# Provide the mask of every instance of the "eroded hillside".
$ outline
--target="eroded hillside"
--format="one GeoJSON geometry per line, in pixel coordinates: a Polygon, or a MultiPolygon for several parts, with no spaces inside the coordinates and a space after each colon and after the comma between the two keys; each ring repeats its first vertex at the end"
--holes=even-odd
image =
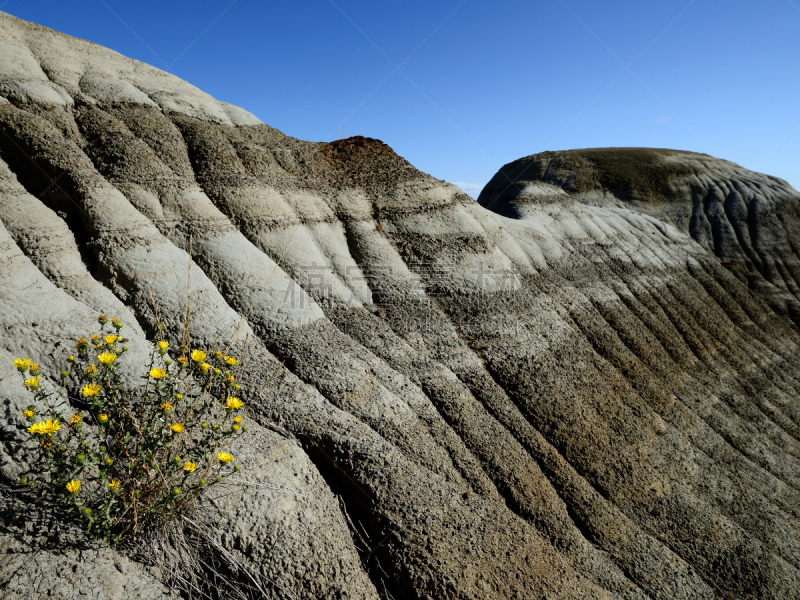
{"type": "Polygon", "coordinates": [[[580,202],[591,205],[632,210],[657,218],[687,234],[708,251],[714,253],[730,271],[766,301],[774,311],[796,324],[800,323],[800,193],[783,180],[746,169],[733,163],[703,154],[681,151],[644,148],[608,148],[546,152],[519,159],[503,167],[486,187],[479,200],[482,205],[500,213],[521,202],[515,198],[528,186],[524,195],[528,200],[553,186],[561,189],[580,202]]]}
{"type": "MultiPolygon", "coordinates": [[[[581,203],[554,186],[502,214],[487,210],[452,186],[420,172],[380,141],[357,137],[324,145],[296,140],[160,71],[91,44],[0,14],[0,392],[4,403],[0,473],[9,485],[31,466],[20,413],[28,401],[10,367],[13,356],[36,356],[46,374],[59,372],[70,339],[89,330],[99,310],[124,320],[132,357],[143,360],[156,323],[153,305],[167,321],[169,338],[181,339],[187,285],[192,308],[191,336],[199,345],[230,338],[246,313],[237,338],[248,379],[242,392],[249,404],[247,445],[234,449],[247,476],[222,502],[212,535],[267,581],[274,597],[353,598],[794,598],[800,589],[800,396],[798,334],[713,255],[670,224],[637,212],[581,203]]],[[[103,548],[86,551],[83,537],[62,523],[55,538],[36,527],[47,521],[7,485],[2,490],[0,585],[5,597],[160,597],[165,590],[142,566],[103,548]]]]}

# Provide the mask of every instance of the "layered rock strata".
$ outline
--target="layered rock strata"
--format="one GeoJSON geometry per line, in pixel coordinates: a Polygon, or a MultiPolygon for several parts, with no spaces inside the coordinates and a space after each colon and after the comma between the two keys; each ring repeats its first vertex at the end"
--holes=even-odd
{"type": "Polygon", "coordinates": [[[692,152],[644,148],[607,148],[548,152],[524,157],[504,166],[485,188],[479,199],[480,204],[503,214],[519,211],[526,202],[550,201],[552,195],[563,191],[583,204],[636,211],[672,225],[718,257],[731,272],[765,300],[774,311],[796,325],[800,322],[800,193],[784,180],[746,169],[728,161],[692,152]]]}
{"type": "MultiPolygon", "coordinates": [[[[357,137],[328,144],[297,141],[166,73],[82,41],[0,14],[0,363],[22,354],[37,356],[45,373],[58,373],[71,338],[89,329],[98,310],[125,320],[133,356],[144,356],[160,313],[171,339],[181,339],[187,289],[192,311],[189,334],[200,345],[236,336],[236,351],[242,354],[250,438],[234,451],[243,465],[242,477],[218,508],[211,535],[261,578],[273,596],[291,598],[794,598],[800,589],[800,423],[800,336],[716,257],[672,225],[635,211],[584,204],[557,188],[514,195],[514,209],[487,210],[452,186],[420,172],[380,141],[357,137]]],[[[11,484],[32,466],[19,413],[28,401],[7,365],[0,386],[4,409],[0,453],[4,518],[0,536],[0,588],[7,597],[34,598],[65,592],[66,597],[154,597],[165,592],[155,575],[96,549],[90,565],[73,550],[88,542],[73,534],[53,542],[33,535],[23,517],[27,505],[11,484]],[[93,584],[113,567],[125,575],[125,584],[109,589],[93,584]],[[21,564],[20,552],[36,553],[42,567],[21,564]]]]}

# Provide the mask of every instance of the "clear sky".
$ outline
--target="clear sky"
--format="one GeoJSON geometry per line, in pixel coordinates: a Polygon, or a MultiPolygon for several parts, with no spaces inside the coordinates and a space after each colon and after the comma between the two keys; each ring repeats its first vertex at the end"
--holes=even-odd
{"type": "Polygon", "coordinates": [[[383,140],[422,171],[463,186],[474,195],[504,163],[543,150],[614,146],[643,146],[683,149],[707,153],[786,179],[800,190],[800,0],[526,0],[310,0],[282,2],[267,0],[0,0],[2,11],[108,47],[177,75],[217,98],[246,108],[266,123],[296,137],[320,142],[359,134],[383,140]]]}

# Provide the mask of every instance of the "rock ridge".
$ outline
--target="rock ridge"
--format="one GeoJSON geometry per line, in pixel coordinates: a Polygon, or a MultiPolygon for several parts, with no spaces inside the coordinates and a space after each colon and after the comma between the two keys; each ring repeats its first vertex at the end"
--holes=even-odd
{"type": "Polygon", "coordinates": [[[544,152],[519,159],[504,166],[486,187],[478,200],[481,204],[501,213],[517,210],[516,206],[550,197],[564,201],[566,195],[584,204],[635,211],[672,225],[718,257],[729,270],[764,299],[775,312],[797,324],[800,317],[799,257],[797,235],[800,230],[800,192],[781,179],[746,169],[728,161],[693,152],[646,148],[599,148],[592,149],[544,152]]]}

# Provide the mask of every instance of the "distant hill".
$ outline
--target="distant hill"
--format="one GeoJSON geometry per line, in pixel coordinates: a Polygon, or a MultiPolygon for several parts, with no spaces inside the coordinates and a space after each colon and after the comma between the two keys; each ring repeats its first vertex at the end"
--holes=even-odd
{"type": "Polygon", "coordinates": [[[689,235],[700,245],[717,256],[728,269],[766,301],[775,312],[798,324],[800,318],[800,193],[783,180],[743,168],[733,163],[703,154],[681,151],[644,148],[604,148],[539,153],[517,160],[503,167],[481,194],[478,202],[498,212],[525,201],[516,198],[528,186],[540,182],[557,186],[582,203],[594,206],[629,209],[654,217],[689,235]]]}

